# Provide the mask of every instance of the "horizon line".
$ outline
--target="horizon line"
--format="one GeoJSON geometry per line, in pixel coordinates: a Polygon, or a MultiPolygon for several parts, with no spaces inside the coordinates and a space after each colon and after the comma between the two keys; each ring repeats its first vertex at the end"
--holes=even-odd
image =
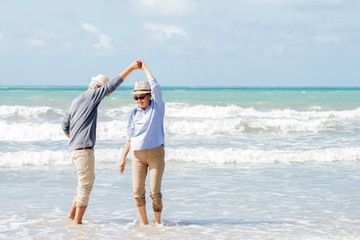
{"type": "MultiPolygon", "coordinates": [[[[204,88],[259,88],[280,88],[284,87],[291,88],[360,88],[360,86],[342,85],[162,85],[160,84],[161,87],[169,87],[190,88],[199,88],[197,87],[204,88]]],[[[45,84],[37,85],[21,85],[15,84],[17,85],[0,85],[0,88],[15,87],[69,87],[88,87],[88,85],[87,84],[83,85],[43,85],[45,84]]],[[[126,87],[133,87],[133,85],[121,85],[119,86],[126,87]]]]}

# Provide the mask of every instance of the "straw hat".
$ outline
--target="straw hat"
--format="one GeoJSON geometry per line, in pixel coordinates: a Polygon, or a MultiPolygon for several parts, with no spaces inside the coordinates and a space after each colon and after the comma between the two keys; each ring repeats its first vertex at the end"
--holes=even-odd
{"type": "MultiPolygon", "coordinates": [[[[101,85],[102,86],[106,84],[109,80],[107,77],[102,74],[98,74],[96,77],[92,77],[91,82],[89,86],[90,87],[93,82],[97,82],[96,83],[101,85]]],[[[110,92],[107,96],[109,97],[111,94],[110,92]]]]}
{"type": "Polygon", "coordinates": [[[102,74],[98,74],[96,77],[92,77],[92,79],[91,80],[96,82],[100,84],[102,86],[106,84],[109,80],[107,77],[102,74]]]}
{"type": "Polygon", "coordinates": [[[133,94],[138,94],[151,93],[151,90],[150,85],[148,81],[136,81],[135,84],[133,92],[130,93],[133,94]]]}

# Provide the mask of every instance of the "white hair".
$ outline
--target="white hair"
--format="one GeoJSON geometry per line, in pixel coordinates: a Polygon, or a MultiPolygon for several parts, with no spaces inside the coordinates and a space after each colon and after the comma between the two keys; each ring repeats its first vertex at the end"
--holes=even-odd
{"type": "Polygon", "coordinates": [[[91,88],[95,88],[102,85],[96,81],[91,81],[89,85],[89,88],[93,89],[91,88]]]}

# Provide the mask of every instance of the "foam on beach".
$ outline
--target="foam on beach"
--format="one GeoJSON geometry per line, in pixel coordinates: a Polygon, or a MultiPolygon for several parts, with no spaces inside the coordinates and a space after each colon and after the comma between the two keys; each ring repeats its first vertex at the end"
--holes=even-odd
{"type": "MultiPolygon", "coordinates": [[[[324,131],[336,131],[340,129],[347,131],[352,131],[356,125],[360,117],[360,108],[351,110],[327,111],[312,110],[310,111],[301,111],[290,109],[274,109],[269,111],[259,110],[252,108],[243,108],[235,105],[221,106],[213,106],[197,105],[193,106],[183,103],[171,103],[166,105],[165,129],[166,134],[173,136],[212,136],[216,135],[231,136],[250,133],[273,134],[297,134],[318,133],[324,131]]],[[[7,141],[56,141],[67,140],[61,129],[61,121],[64,111],[60,109],[42,106],[36,107],[14,106],[0,106],[0,131],[2,132],[0,140],[7,141]],[[9,119],[14,119],[17,121],[9,121],[9,119]]],[[[132,108],[128,106],[115,108],[100,111],[99,116],[97,132],[98,140],[122,140],[126,137],[128,118],[132,108]]]]}
{"type": "MultiPolygon", "coordinates": [[[[166,148],[166,153],[165,162],[190,162],[199,163],[222,164],[260,164],[283,163],[332,162],[356,161],[360,160],[360,147],[346,148],[334,148],[300,151],[273,150],[269,151],[264,150],[223,148],[219,149],[201,147],[197,148],[166,148]]],[[[24,151],[0,153],[0,167],[41,166],[71,165],[70,156],[67,150],[51,151],[46,149],[42,151],[24,151]]],[[[95,156],[97,163],[115,163],[119,162],[123,149],[96,149],[95,156]]],[[[133,156],[131,152],[128,156],[128,161],[133,156]]]]}

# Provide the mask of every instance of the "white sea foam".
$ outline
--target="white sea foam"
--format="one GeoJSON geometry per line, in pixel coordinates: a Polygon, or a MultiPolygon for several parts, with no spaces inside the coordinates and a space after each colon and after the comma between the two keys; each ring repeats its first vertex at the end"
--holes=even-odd
{"type": "Polygon", "coordinates": [[[166,116],[174,118],[186,118],[209,119],[219,119],[239,117],[245,118],[249,117],[254,118],[266,118],[281,119],[285,118],[290,119],[305,119],[332,118],[349,119],[354,118],[360,118],[360,108],[355,109],[351,110],[327,111],[318,111],[322,108],[318,107],[311,108],[311,111],[299,111],[291,109],[273,109],[269,111],[262,110],[262,111],[254,109],[253,107],[248,108],[244,108],[239,106],[233,105],[221,106],[199,105],[192,106],[188,104],[182,103],[168,103],[166,106],[166,116]]]}
{"type": "Polygon", "coordinates": [[[167,149],[166,156],[167,154],[167,160],[174,160],[184,162],[218,163],[277,163],[275,162],[284,163],[301,163],[313,161],[317,162],[352,161],[360,160],[360,148],[333,148],[312,150],[300,151],[272,150],[269,151],[252,149],[246,150],[229,148],[221,149],[212,149],[201,147],[199,148],[167,149]]]}
{"type": "MultiPolygon", "coordinates": [[[[238,119],[206,120],[165,120],[165,133],[168,135],[179,135],[192,137],[197,136],[228,135],[236,135],[248,132],[279,134],[288,133],[317,133],[321,131],[333,130],[337,128],[347,127],[346,123],[340,123],[334,120],[322,119],[308,120],[308,121],[293,119],[255,119],[251,120],[238,118],[238,119]]],[[[66,140],[60,124],[46,123],[15,123],[9,124],[5,121],[0,121],[0,130],[2,133],[0,136],[0,141],[57,141],[66,140]]],[[[126,137],[127,129],[127,121],[119,121],[115,120],[106,122],[98,122],[97,131],[97,140],[121,140],[126,137]]]]}
{"type": "MultiPolygon", "coordinates": [[[[166,108],[165,123],[165,131],[167,135],[197,136],[230,135],[237,135],[252,132],[258,133],[287,134],[318,133],[322,131],[329,131],[343,129],[350,132],[360,117],[360,108],[352,110],[332,111],[298,111],[290,109],[276,109],[268,111],[262,111],[251,108],[243,108],[235,105],[223,106],[219,106],[197,105],[193,106],[183,103],[169,103],[166,108]]],[[[46,117],[42,117],[42,121],[33,121],[21,122],[8,120],[5,118],[20,116],[31,119],[39,117],[48,114],[56,114],[60,117],[61,109],[44,107],[0,106],[0,113],[0,132],[1,130],[0,140],[7,141],[57,141],[66,139],[61,129],[61,120],[59,117],[58,124],[53,121],[46,121],[46,117]]],[[[118,140],[125,138],[128,120],[132,107],[125,106],[121,108],[104,110],[99,115],[97,133],[98,140],[109,140],[113,139],[118,140]],[[106,116],[109,121],[105,121],[101,116],[106,116]]]]}
{"type": "Polygon", "coordinates": [[[17,106],[19,105],[13,106],[5,105],[1,105],[0,108],[0,119],[10,118],[13,117],[29,119],[37,118],[42,117],[46,117],[46,114],[53,114],[51,113],[60,114],[64,114],[62,110],[46,106],[36,106],[32,107],[24,106],[17,106]]]}
{"type": "Polygon", "coordinates": [[[220,134],[227,135],[237,135],[243,133],[250,132],[279,134],[288,133],[317,133],[320,131],[332,130],[337,127],[342,127],[346,125],[337,121],[324,118],[308,120],[277,118],[279,119],[269,118],[263,118],[247,119],[238,117],[238,118],[203,120],[182,120],[178,121],[174,120],[167,120],[165,125],[167,133],[177,135],[191,135],[208,136],[220,134]]]}
{"type": "MultiPolygon", "coordinates": [[[[70,154],[67,150],[55,151],[46,150],[42,151],[22,151],[14,152],[0,153],[0,167],[17,167],[30,165],[39,166],[43,166],[50,165],[48,166],[59,165],[71,165],[70,154]]],[[[104,149],[100,150],[96,150],[96,162],[102,163],[118,161],[120,158],[122,151],[121,149],[104,149]]]]}
{"type": "MultiPolygon", "coordinates": [[[[62,130],[60,122],[59,124],[47,123],[15,123],[9,124],[5,121],[0,121],[0,132],[3,132],[0,136],[0,141],[56,141],[67,140],[62,130]]],[[[127,123],[124,121],[112,121],[108,122],[102,122],[98,123],[97,130],[97,140],[106,140],[117,139],[117,140],[125,138],[127,130],[127,123]]]]}
{"type": "MultiPolygon", "coordinates": [[[[181,120],[165,119],[165,131],[166,135],[187,136],[191,137],[198,136],[227,135],[237,135],[247,131],[252,132],[287,133],[316,133],[320,131],[330,130],[338,125],[341,126],[336,122],[325,119],[320,119],[304,121],[293,119],[257,119],[251,120],[238,118],[238,119],[194,120],[189,119],[185,120],[181,120]]],[[[5,121],[0,121],[0,141],[59,141],[67,139],[62,130],[60,122],[58,124],[50,123],[35,123],[31,122],[23,123],[8,123],[5,121]]],[[[126,137],[127,131],[127,121],[114,120],[106,122],[98,122],[97,129],[97,140],[122,140],[126,137]]]]}
{"type": "Polygon", "coordinates": [[[168,103],[166,111],[166,125],[167,129],[170,134],[185,135],[201,135],[208,136],[216,134],[234,135],[244,132],[252,132],[287,133],[314,133],[341,128],[347,128],[360,118],[360,108],[352,110],[330,111],[322,111],[318,108],[311,111],[299,111],[291,109],[275,109],[268,111],[262,111],[251,108],[243,108],[235,105],[221,106],[198,105],[192,106],[182,103],[168,103]]]}
{"type": "MultiPolygon", "coordinates": [[[[317,106],[312,106],[309,111],[300,111],[289,109],[256,110],[254,107],[246,108],[234,105],[221,106],[201,105],[192,105],[184,103],[166,103],[166,118],[185,119],[216,119],[239,118],[260,118],[283,119],[316,119],[323,118],[356,119],[360,118],[360,108],[349,110],[341,110],[337,111],[333,110],[329,111],[321,111],[321,107],[317,106]]],[[[53,113],[59,114],[61,117],[64,113],[64,110],[45,106],[37,106],[33,107],[23,106],[16,106],[2,105],[0,108],[0,118],[16,117],[31,118],[36,118],[42,116],[46,117],[46,114],[53,113]]],[[[107,117],[118,119],[129,115],[134,106],[125,105],[118,108],[104,110],[100,108],[99,111],[107,117]]]]}
{"type": "MultiPolygon", "coordinates": [[[[254,164],[287,163],[323,162],[348,161],[356,161],[360,160],[360,147],[350,148],[332,148],[311,150],[299,151],[273,150],[259,150],[253,149],[249,150],[229,148],[218,149],[210,148],[200,147],[198,148],[166,148],[166,161],[190,162],[220,164],[225,164],[229,163],[236,164],[249,163],[254,164]]],[[[18,167],[30,165],[38,166],[67,165],[71,165],[70,156],[69,152],[65,150],[55,151],[43,150],[45,151],[24,151],[0,153],[0,167],[18,167]]],[[[112,163],[119,162],[123,149],[95,149],[95,157],[97,163],[112,163]]],[[[128,157],[131,158],[133,153],[131,151],[128,157]]]]}
{"type": "Polygon", "coordinates": [[[34,123],[30,122],[24,123],[8,123],[5,121],[0,121],[0,132],[2,133],[0,136],[0,141],[54,141],[65,140],[66,138],[63,132],[62,133],[60,122],[59,124],[43,123],[34,123]]]}

